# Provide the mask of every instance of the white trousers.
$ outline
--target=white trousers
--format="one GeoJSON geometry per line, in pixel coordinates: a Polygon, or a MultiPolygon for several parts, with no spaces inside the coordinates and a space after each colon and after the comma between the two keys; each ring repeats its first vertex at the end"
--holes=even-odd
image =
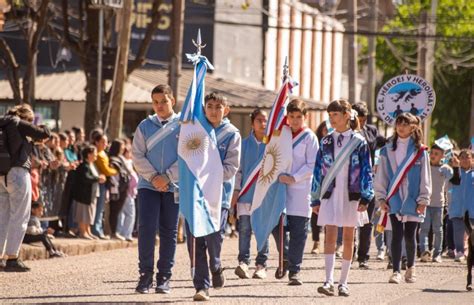
{"type": "Polygon", "coordinates": [[[0,258],[6,256],[18,256],[21,245],[26,231],[31,209],[32,190],[30,174],[28,170],[20,167],[12,167],[7,176],[7,183],[5,183],[5,176],[0,176],[0,258]]]}

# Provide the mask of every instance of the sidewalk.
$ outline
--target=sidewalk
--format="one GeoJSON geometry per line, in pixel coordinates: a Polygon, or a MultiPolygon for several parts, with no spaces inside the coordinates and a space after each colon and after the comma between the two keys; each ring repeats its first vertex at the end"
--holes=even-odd
{"type": "MultiPolygon", "coordinates": [[[[56,248],[69,256],[82,255],[94,252],[99,252],[133,247],[137,247],[138,243],[136,239],[133,242],[116,240],[89,240],[77,238],[56,238],[52,240],[56,248]]],[[[48,253],[40,241],[36,243],[28,244],[22,244],[20,254],[20,258],[23,260],[35,260],[48,258],[48,253]]]]}

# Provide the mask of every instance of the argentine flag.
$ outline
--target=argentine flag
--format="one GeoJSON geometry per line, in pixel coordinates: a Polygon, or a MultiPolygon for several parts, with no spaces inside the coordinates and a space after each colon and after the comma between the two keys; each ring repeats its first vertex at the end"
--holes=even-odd
{"type": "Polygon", "coordinates": [[[289,77],[282,86],[271,110],[265,134],[264,143],[266,142],[265,151],[254,175],[248,178],[256,183],[255,191],[252,203],[251,216],[251,224],[256,238],[258,250],[261,250],[272,231],[278,223],[279,219],[285,208],[287,186],[279,182],[278,179],[281,174],[290,173],[292,164],[292,133],[290,128],[285,125],[286,117],[286,107],[288,103],[290,90],[293,88],[293,83],[289,77]]]}
{"type": "Polygon", "coordinates": [[[193,80],[188,92],[180,117],[181,126],[178,145],[179,185],[180,211],[184,216],[194,237],[202,237],[218,231],[220,227],[223,174],[223,168],[220,158],[214,129],[207,120],[204,112],[205,78],[207,69],[214,69],[206,57],[199,55],[186,55],[195,65],[193,80]]]}

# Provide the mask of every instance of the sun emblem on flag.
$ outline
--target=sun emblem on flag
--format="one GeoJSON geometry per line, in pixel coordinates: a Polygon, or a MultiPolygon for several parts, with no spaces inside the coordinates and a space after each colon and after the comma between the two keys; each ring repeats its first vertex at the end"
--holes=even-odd
{"type": "Polygon", "coordinates": [[[188,157],[194,157],[198,155],[200,155],[206,150],[209,145],[209,143],[208,139],[204,134],[200,133],[192,133],[188,135],[187,135],[184,141],[184,145],[181,146],[181,150],[184,155],[188,157]]]}
{"type": "Polygon", "coordinates": [[[263,184],[269,184],[275,180],[275,176],[277,172],[278,167],[281,162],[281,153],[276,145],[271,145],[268,149],[264,155],[262,165],[259,176],[259,182],[263,184]]]}

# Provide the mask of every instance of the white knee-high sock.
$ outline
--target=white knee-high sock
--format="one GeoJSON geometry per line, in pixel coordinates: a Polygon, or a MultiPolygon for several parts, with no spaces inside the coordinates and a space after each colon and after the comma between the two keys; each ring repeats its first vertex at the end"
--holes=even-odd
{"type": "Polygon", "coordinates": [[[347,285],[347,283],[349,272],[351,265],[351,260],[347,260],[343,259],[342,262],[341,270],[341,274],[339,284],[342,285],[347,285]]]}
{"type": "Polygon", "coordinates": [[[334,282],[334,270],[335,258],[335,254],[325,254],[325,264],[326,278],[326,282],[333,284],[334,282]]]}

